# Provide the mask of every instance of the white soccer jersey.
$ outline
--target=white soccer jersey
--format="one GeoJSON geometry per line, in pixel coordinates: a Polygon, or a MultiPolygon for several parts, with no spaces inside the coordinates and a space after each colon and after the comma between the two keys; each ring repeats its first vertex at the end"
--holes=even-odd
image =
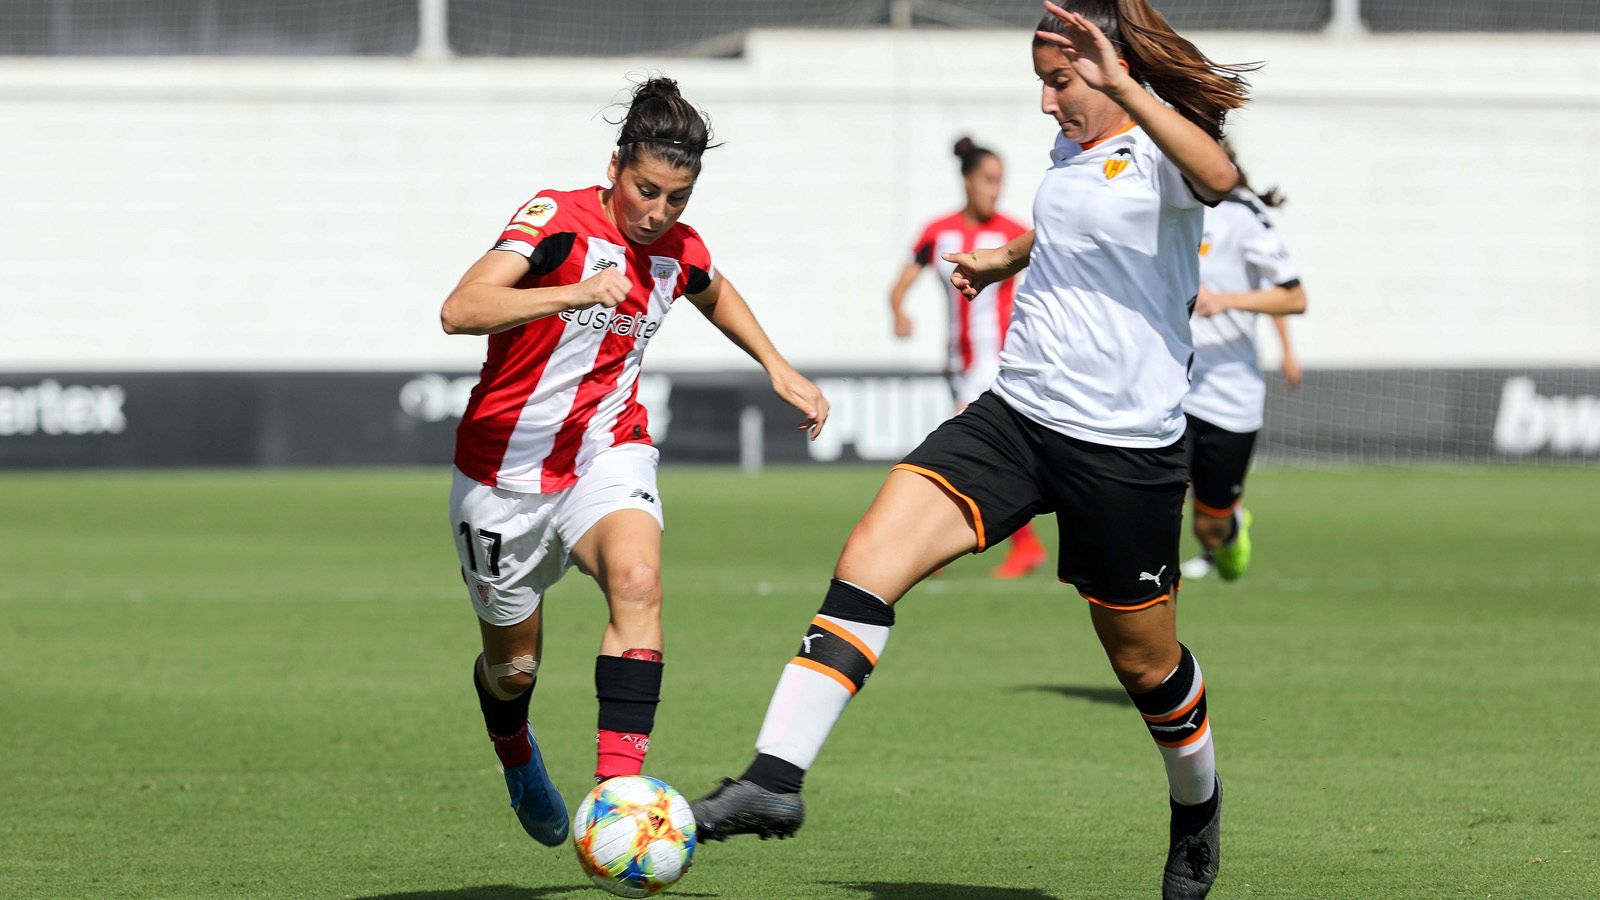
{"type": "MultiPolygon", "coordinates": [[[[1256,336],[1260,314],[1242,310],[1228,310],[1210,318],[1195,316],[1190,323],[1196,352],[1193,382],[1183,405],[1185,411],[1229,431],[1242,433],[1258,431],[1263,425],[1266,387],[1257,358],[1256,336]]],[[[1201,282],[1208,290],[1219,293],[1239,293],[1298,283],[1298,269],[1259,199],[1243,189],[1205,213],[1204,234],[1200,249],[1201,282]]]]}
{"type": "Polygon", "coordinates": [[[1018,292],[993,391],[1020,413],[1042,425],[1081,440],[1121,447],[1164,447],[1182,438],[1185,422],[1181,408],[1192,357],[1188,311],[1197,291],[1203,208],[1176,167],[1140,127],[1083,146],[1058,135],[1050,166],[1036,194],[1033,216],[1036,238],[1026,279],[1018,292]]]}

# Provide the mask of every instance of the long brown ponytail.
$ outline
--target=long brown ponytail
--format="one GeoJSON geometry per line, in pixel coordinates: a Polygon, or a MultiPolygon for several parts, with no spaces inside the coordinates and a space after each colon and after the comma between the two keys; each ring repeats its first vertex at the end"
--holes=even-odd
{"type": "MultiPolygon", "coordinates": [[[[1214,138],[1221,139],[1226,112],[1242,107],[1248,101],[1249,85],[1242,73],[1257,70],[1257,64],[1227,65],[1214,63],[1189,41],[1178,34],[1147,0],[1057,0],[1058,6],[1087,18],[1102,30],[1128,64],[1130,75],[1214,138]]],[[[1066,30],[1064,24],[1048,13],[1039,21],[1038,30],[1062,35],[1066,30]]]]}

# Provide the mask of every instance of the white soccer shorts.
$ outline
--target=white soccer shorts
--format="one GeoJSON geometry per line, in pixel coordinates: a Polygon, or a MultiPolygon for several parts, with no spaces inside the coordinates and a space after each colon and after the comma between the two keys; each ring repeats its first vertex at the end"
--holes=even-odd
{"type": "Polygon", "coordinates": [[[976,362],[967,370],[950,373],[947,377],[956,405],[960,408],[970,404],[990,388],[998,374],[999,366],[998,359],[985,362],[976,362]]]}
{"type": "Polygon", "coordinates": [[[570,568],[572,547],[604,516],[622,509],[638,509],[648,512],[665,527],[657,485],[658,450],[646,444],[630,443],[600,451],[576,484],[562,491],[540,494],[521,493],[489,487],[454,470],[450,500],[451,524],[469,596],[480,619],[493,625],[510,626],[526,620],[538,607],[545,592],[570,568]]]}

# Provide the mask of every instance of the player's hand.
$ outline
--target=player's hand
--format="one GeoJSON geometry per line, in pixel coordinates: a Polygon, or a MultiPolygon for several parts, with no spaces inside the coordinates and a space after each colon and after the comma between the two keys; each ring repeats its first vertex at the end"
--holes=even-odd
{"type": "Polygon", "coordinates": [[[1304,372],[1296,358],[1291,355],[1287,355],[1282,359],[1281,368],[1286,388],[1293,391],[1303,383],[1304,372]]]}
{"type": "Polygon", "coordinates": [[[1042,31],[1035,32],[1037,39],[1061,49],[1077,76],[1094,89],[1115,96],[1136,85],[1118,56],[1111,42],[1098,26],[1080,14],[1070,13],[1048,0],[1044,4],[1044,9],[1067,27],[1065,35],[1042,31]]]}
{"type": "Polygon", "coordinates": [[[805,415],[805,420],[798,426],[798,430],[807,431],[809,439],[815,441],[819,436],[829,415],[830,407],[828,401],[816,385],[791,368],[772,374],[772,383],[775,394],[805,415]]]}
{"type": "Polygon", "coordinates": [[[605,269],[575,286],[574,296],[570,305],[572,309],[582,309],[597,306],[608,309],[614,308],[623,302],[627,297],[630,287],[629,279],[614,268],[605,269]]]}
{"type": "Polygon", "coordinates": [[[1204,318],[1210,318],[1228,309],[1220,294],[1208,290],[1202,286],[1198,292],[1194,309],[1194,314],[1204,318]]]}
{"type": "Polygon", "coordinates": [[[1014,274],[1011,270],[1009,257],[1003,248],[995,248],[943,254],[942,258],[956,266],[951,278],[951,283],[966,299],[971,300],[990,285],[1004,280],[1014,274]]]}
{"type": "Polygon", "coordinates": [[[894,313],[893,333],[896,338],[905,339],[912,337],[913,333],[913,320],[907,315],[900,312],[894,313]]]}

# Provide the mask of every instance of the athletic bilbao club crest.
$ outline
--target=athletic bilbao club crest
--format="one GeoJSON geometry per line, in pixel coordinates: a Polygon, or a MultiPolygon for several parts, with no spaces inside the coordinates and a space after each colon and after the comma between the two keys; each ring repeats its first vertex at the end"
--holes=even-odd
{"type": "Polygon", "coordinates": [[[1103,170],[1107,180],[1113,180],[1128,168],[1132,161],[1132,154],[1130,148],[1119,148],[1104,164],[1103,170]]]}

